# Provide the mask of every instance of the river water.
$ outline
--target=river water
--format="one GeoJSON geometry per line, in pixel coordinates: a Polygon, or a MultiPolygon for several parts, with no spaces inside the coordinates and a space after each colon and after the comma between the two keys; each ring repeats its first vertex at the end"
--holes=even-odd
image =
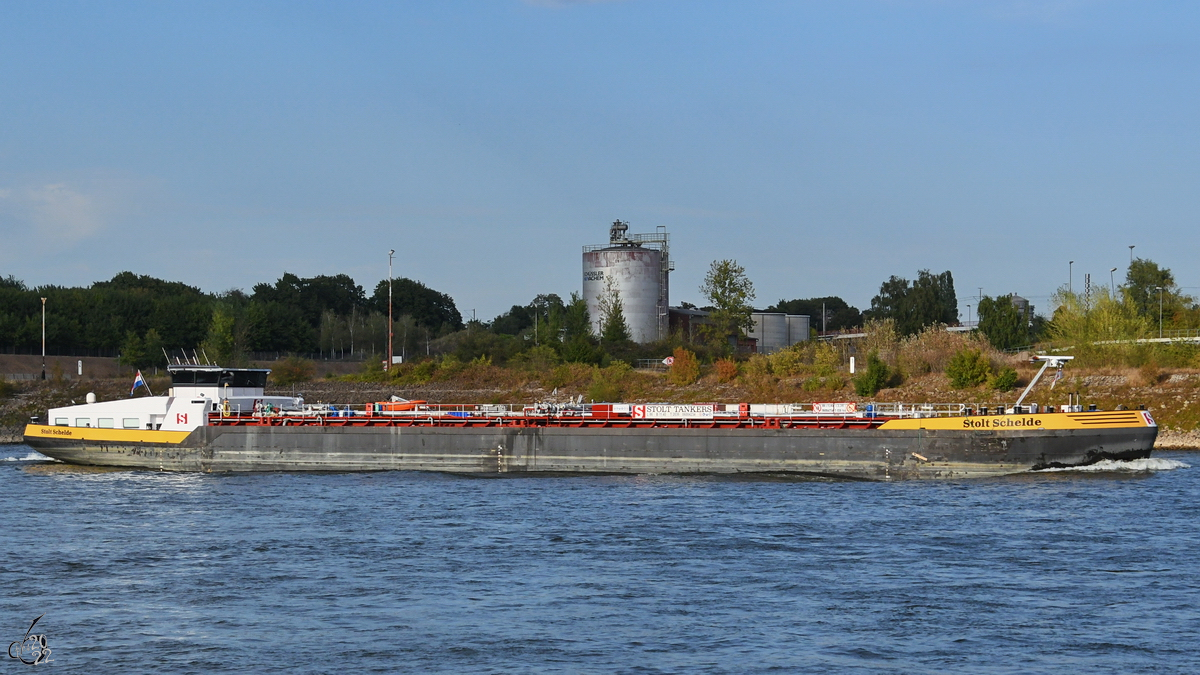
{"type": "MultiPolygon", "coordinates": [[[[55,673],[149,672],[740,673],[813,671],[855,673],[1200,673],[1200,469],[1190,453],[1160,453],[1153,459],[1093,469],[974,481],[883,483],[761,481],[674,477],[470,478],[423,473],[210,475],[88,470],[45,461],[23,445],[0,448],[0,494],[6,525],[1,557],[0,639],[21,640],[32,619],[44,614],[32,632],[46,635],[55,673]]],[[[25,668],[13,659],[6,673],[25,668]]]]}

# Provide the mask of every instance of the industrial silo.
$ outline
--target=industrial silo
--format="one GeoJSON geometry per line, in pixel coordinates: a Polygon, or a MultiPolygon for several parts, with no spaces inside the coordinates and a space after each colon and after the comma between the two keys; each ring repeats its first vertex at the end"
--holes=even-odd
{"type": "Polygon", "coordinates": [[[788,337],[788,326],[787,315],[783,313],[768,313],[756,312],[751,314],[753,325],[747,335],[757,340],[757,349],[759,353],[769,354],[789,346],[788,337]]]}
{"type": "Polygon", "coordinates": [[[601,298],[613,291],[621,301],[623,314],[634,342],[647,343],[666,338],[668,333],[669,273],[673,267],[669,261],[668,237],[664,227],[654,234],[627,234],[628,224],[617,220],[610,229],[610,241],[607,245],[585,246],[583,250],[583,289],[594,331],[600,334],[605,316],[601,308],[601,298]]]}
{"type": "Polygon", "coordinates": [[[788,345],[806,341],[810,339],[810,317],[806,315],[787,315],[788,335],[788,345]]]}

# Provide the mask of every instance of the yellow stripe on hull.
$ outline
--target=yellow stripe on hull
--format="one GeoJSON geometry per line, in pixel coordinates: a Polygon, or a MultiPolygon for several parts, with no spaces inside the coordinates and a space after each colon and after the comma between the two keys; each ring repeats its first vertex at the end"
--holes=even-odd
{"type": "Polygon", "coordinates": [[[97,442],[179,444],[192,433],[187,431],[170,431],[135,429],[115,429],[38,425],[26,425],[25,438],[64,439],[97,442]]]}
{"type": "Polygon", "coordinates": [[[890,420],[880,426],[884,430],[916,429],[939,430],[981,430],[1004,431],[1057,430],[1075,430],[1109,428],[1140,428],[1156,426],[1147,411],[1104,411],[1103,412],[1019,414],[980,416],[913,418],[890,420]]]}

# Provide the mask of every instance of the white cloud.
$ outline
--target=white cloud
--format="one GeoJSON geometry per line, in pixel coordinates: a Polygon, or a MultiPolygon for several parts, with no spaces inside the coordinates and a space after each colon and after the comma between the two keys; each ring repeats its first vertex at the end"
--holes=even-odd
{"type": "Polygon", "coordinates": [[[97,233],[102,227],[103,223],[95,199],[91,196],[80,192],[64,183],[58,183],[25,189],[24,198],[30,221],[35,227],[39,236],[65,240],[74,242],[97,233]]]}
{"type": "Polygon", "coordinates": [[[124,218],[137,212],[148,196],[149,181],[122,176],[104,175],[78,179],[47,181],[35,181],[0,188],[0,222],[12,227],[13,231],[42,242],[57,245],[78,243],[98,235],[116,218],[124,218]]]}

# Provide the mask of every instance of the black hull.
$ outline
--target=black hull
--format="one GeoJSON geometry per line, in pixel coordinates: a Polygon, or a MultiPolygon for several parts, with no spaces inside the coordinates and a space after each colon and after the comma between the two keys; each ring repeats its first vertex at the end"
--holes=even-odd
{"type": "Polygon", "coordinates": [[[1044,468],[1088,465],[1106,459],[1124,460],[1149,457],[1158,430],[1154,427],[1010,431],[934,430],[739,429],[489,428],[260,426],[226,427],[207,426],[196,429],[180,444],[109,442],[26,436],[26,443],[43,454],[68,463],[161,470],[210,472],[415,470],[480,474],[791,474],[867,480],[950,479],[1005,475],[1044,468]]]}

